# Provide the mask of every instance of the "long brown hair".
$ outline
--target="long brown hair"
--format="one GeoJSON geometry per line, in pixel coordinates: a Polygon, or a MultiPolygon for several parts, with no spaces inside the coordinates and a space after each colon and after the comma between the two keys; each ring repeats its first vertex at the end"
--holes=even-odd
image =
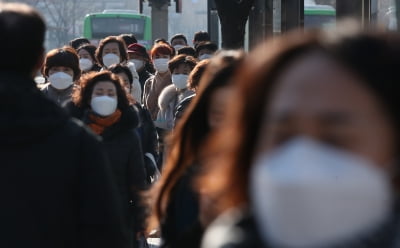
{"type": "MultiPolygon", "coordinates": [[[[342,64],[351,72],[362,78],[366,88],[371,88],[387,109],[390,117],[394,122],[395,127],[400,127],[400,115],[395,106],[399,106],[400,102],[400,75],[393,69],[400,67],[400,36],[392,34],[360,33],[337,35],[334,39],[317,31],[307,31],[290,33],[271,41],[267,41],[252,52],[236,75],[235,100],[231,102],[231,110],[228,114],[226,128],[212,138],[205,152],[210,158],[207,163],[208,173],[200,179],[201,191],[216,200],[220,212],[230,208],[249,204],[248,186],[249,182],[249,175],[264,118],[269,99],[275,87],[276,79],[293,61],[302,55],[313,51],[317,51],[342,64]]],[[[398,133],[396,141],[400,141],[398,133]]]]}
{"type": "Polygon", "coordinates": [[[167,157],[162,175],[160,179],[152,190],[151,197],[154,202],[152,205],[153,209],[153,214],[150,220],[150,225],[157,225],[165,217],[170,198],[174,187],[190,166],[201,159],[199,151],[203,143],[211,131],[208,121],[208,112],[211,95],[218,89],[230,85],[230,80],[233,72],[244,58],[243,52],[233,51],[226,52],[222,52],[217,56],[211,60],[201,80],[199,90],[193,101],[189,106],[178,123],[173,133],[168,139],[169,147],[167,157]]]}

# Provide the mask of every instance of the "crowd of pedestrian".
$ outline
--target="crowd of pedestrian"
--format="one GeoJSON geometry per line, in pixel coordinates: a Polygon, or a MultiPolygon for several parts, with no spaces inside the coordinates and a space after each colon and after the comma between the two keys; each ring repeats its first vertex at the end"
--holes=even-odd
{"type": "Polygon", "coordinates": [[[160,37],[149,51],[132,34],[104,37],[97,46],[84,38],[76,38],[64,46],[45,53],[43,44],[46,26],[39,12],[24,4],[0,3],[0,45],[4,52],[0,65],[0,124],[1,188],[2,202],[0,247],[110,247],[139,248],[146,247],[146,237],[159,237],[163,248],[197,248],[288,247],[292,248],[347,247],[351,248],[400,247],[399,185],[400,181],[398,158],[400,117],[396,108],[400,105],[399,77],[395,68],[400,67],[400,35],[376,30],[363,31],[355,29],[325,32],[320,30],[294,31],[265,41],[249,53],[239,50],[219,50],[204,30],[195,34],[191,45],[185,35],[177,34],[168,40],[160,37]],[[39,72],[45,80],[43,84],[33,81],[39,72]]]}

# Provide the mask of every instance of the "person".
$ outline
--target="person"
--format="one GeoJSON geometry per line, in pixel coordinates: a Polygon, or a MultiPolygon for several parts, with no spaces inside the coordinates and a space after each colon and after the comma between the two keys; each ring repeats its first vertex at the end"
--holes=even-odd
{"type": "Polygon", "coordinates": [[[154,65],[156,71],[155,75],[149,78],[145,83],[142,102],[149,111],[153,121],[157,120],[157,115],[159,110],[158,103],[158,98],[161,92],[164,88],[172,83],[171,74],[168,68],[168,63],[173,55],[173,51],[169,45],[160,44],[154,46],[151,51],[151,58],[154,65]]]}
{"type": "Polygon", "coordinates": [[[0,247],[39,247],[43,248],[64,247],[89,247],[93,248],[126,247],[126,236],[122,228],[122,219],[116,187],[101,142],[78,121],[71,118],[55,103],[44,96],[36,86],[33,77],[40,68],[44,58],[44,40],[46,28],[43,19],[37,11],[27,5],[20,3],[0,3],[0,28],[1,32],[0,45],[4,50],[3,55],[8,59],[0,61],[0,111],[1,115],[0,142],[1,170],[0,191],[3,199],[0,207],[1,229],[0,247]],[[25,42],[28,35],[30,42],[25,42]]]}
{"type": "Polygon", "coordinates": [[[137,133],[135,129],[138,125],[139,121],[137,112],[131,106],[132,100],[129,94],[125,90],[122,82],[119,77],[108,71],[101,71],[103,72],[90,73],[83,76],[80,81],[80,87],[75,88],[73,95],[73,102],[68,108],[73,116],[81,120],[95,133],[102,137],[111,166],[112,171],[117,183],[119,193],[121,197],[122,212],[125,220],[125,227],[127,232],[131,234],[130,247],[136,247],[134,238],[135,234],[144,231],[142,216],[143,214],[143,209],[140,203],[139,193],[146,188],[146,176],[144,167],[142,147],[137,133]],[[73,109],[78,107],[79,111],[73,109]]]}
{"type": "Polygon", "coordinates": [[[216,51],[218,50],[218,48],[216,44],[211,42],[201,42],[197,44],[196,49],[196,56],[200,61],[202,60],[211,58],[216,51]]]}
{"type": "Polygon", "coordinates": [[[170,45],[174,48],[177,53],[178,51],[178,50],[186,46],[188,46],[187,39],[185,35],[181,34],[175,34],[170,40],[170,45]]]}
{"type": "Polygon", "coordinates": [[[199,83],[210,61],[208,58],[197,63],[196,65],[190,73],[188,79],[188,89],[194,92],[195,93],[191,95],[186,97],[178,103],[177,107],[175,108],[174,119],[174,125],[181,118],[184,112],[196,95],[196,91],[197,91],[199,87],[199,83]]]}
{"type": "Polygon", "coordinates": [[[188,76],[193,69],[196,65],[197,61],[193,57],[184,55],[176,55],[173,59],[169,61],[168,67],[172,75],[172,84],[165,87],[160,94],[158,100],[159,110],[156,121],[154,122],[157,127],[166,131],[171,131],[174,126],[174,116],[175,110],[179,102],[185,98],[193,94],[194,92],[188,89],[187,86],[188,76]]]}
{"type": "Polygon", "coordinates": [[[85,44],[80,46],[79,46],[76,50],[79,57],[79,66],[83,74],[88,72],[95,71],[100,71],[101,67],[97,64],[97,61],[95,57],[96,46],[89,44],[85,44]]]}
{"type": "MultiPolygon", "coordinates": [[[[157,163],[158,159],[157,148],[157,132],[149,113],[147,109],[143,108],[141,104],[137,101],[133,104],[137,108],[139,115],[139,125],[137,129],[141,142],[147,179],[147,183],[150,184],[154,182],[159,176],[159,172],[157,163]]],[[[124,84],[125,89],[130,93],[133,77],[128,67],[117,64],[110,67],[109,70],[121,78],[124,84]]]]}
{"type": "Polygon", "coordinates": [[[202,42],[206,42],[211,41],[210,36],[208,33],[209,32],[203,31],[199,31],[194,34],[193,43],[193,47],[196,48],[197,48],[198,43],[202,42]]]}
{"type": "Polygon", "coordinates": [[[121,37],[115,36],[108,36],[102,40],[97,48],[95,55],[98,62],[102,67],[102,71],[114,64],[120,64],[125,65],[129,67],[134,78],[132,86],[132,92],[136,93],[135,97],[138,100],[142,94],[142,92],[139,80],[139,76],[137,72],[134,64],[128,61],[128,56],[127,49],[125,43],[121,37]]]}
{"type": "Polygon", "coordinates": [[[91,42],[86,38],[83,37],[79,37],[74,39],[69,42],[69,46],[70,46],[76,50],[81,46],[87,44],[91,44],[91,42]]]}
{"type": "Polygon", "coordinates": [[[397,109],[400,100],[397,68],[400,64],[399,34],[368,31],[360,32],[350,31],[326,34],[321,32],[309,31],[304,33],[299,31],[265,43],[251,54],[237,73],[237,90],[226,121],[227,125],[214,140],[214,147],[222,147],[217,151],[208,151],[215,156],[207,162],[216,169],[209,172],[200,185],[202,193],[217,201],[218,213],[225,213],[210,225],[202,247],[350,247],[399,247],[398,185],[399,113],[397,109]]]}
{"type": "MultiPolygon", "coordinates": [[[[137,72],[138,72],[139,80],[142,91],[143,92],[144,92],[144,85],[147,79],[151,77],[154,72],[154,69],[152,63],[151,65],[150,57],[147,52],[145,47],[137,43],[132,43],[134,44],[129,45],[127,51],[128,51],[129,61],[134,64],[137,72]]],[[[143,93],[142,95],[141,97],[143,97],[143,93]]]]}
{"type": "Polygon", "coordinates": [[[196,57],[196,51],[193,47],[187,46],[185,46],[177,50],[177,55],[184,54],[188,55],[189,56],[196,57]]]}
{"type": "Polygon", "coordinates": [[[118,36],[122,39],[123,39],[127,47],[130,45],[138,42],[134,34],[122,34],[118,36]]]}
{"type": "Polygon", "coordinates": [[[47,97],[55,102],[61,106],[65,104],[71,100],[71,96],[74,85],[76,81],[80,78],[81,72],[79,65],[79,60],[78,56],[76,52],[73,48],[68,46],[63,47],[54,49],[48,52],[46,56],[42,70],[43,75],[49,83],[43,86],[41,90],[47,97]]]}
{"type": "Polygon", "coordinates": [[[163,174],[150,193],[152,214],[149,222],[152,227],[161,226],[162,247],[199,247],[202,234],[202,228],[199,217],[199,202],[198,195],[193,188],[195,179],[202,170],[200,161],[201,157],[200,151],[209,134],[217,130],[221,127],[220,117],[224,112],[215,115],[216,109],[224,111],[228,108],[226,104],[230,96],[231,89],[230,80],[233,71],[243,58],[243,53],[236,51],[226,51],[213,59],[201,80],[201,85],[197,95],[169,138],[169,147],[165,162],[163,174]]]}

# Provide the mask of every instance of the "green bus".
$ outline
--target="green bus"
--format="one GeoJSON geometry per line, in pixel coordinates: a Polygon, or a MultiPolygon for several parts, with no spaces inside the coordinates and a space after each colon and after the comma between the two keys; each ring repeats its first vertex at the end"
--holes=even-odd
{"type": "Polygon", "coordinates": [[[304,8],[304,27],[307,28],[328,28],[334,26],[335,26],[336,20],[336,10],[332,6],[326,5],[305,5],[304,8]]]}
{"type": "Polygon", "coordinates": [[[118,10],[106,10],[101,13],[93,13],[85,16],[83,26],[83,36],[89,39],[95,44],[105,37],[123,34],[134,34],[140,44],[144,45],[148,49],[150,49],[152,44],[151,18],[147,16],[132,11],[118,10]]]}

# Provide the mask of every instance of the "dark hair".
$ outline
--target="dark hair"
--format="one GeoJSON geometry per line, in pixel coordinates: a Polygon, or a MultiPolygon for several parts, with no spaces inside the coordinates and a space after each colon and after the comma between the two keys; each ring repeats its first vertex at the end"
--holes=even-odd
{"type": "Polygon", "coordinates": [[[95,46],[91,44],[84,44],[82,45],[78,48],[76,50],[78,54],[80,50],[86,50],[89,54],[91,57],[93,61],[97,63],[97,60],[95,56],[96,48],[97,50],[96,46],[95,46]]]}
{"type": "Polygon", "coordinates": [[[178,49],[177,53],[178,55],[183,54],[195,57],[196,56],[196,52],[194,48],[189,46],[184,46],[186,47],[183,47],[179,49],[178,49]]]}
{"type": "Polygon", "coordinates": [[[44,40],[46,27],[43,19],[37,11],[28,5],[19,3],[0,3],[0,33],[2,38],[0,38],[0,46],[2,49],[2,57],[7,59],[0,60],[0,71],[10,71],[18,73],[25,76],[30,76],[42,57],[44,50],[43,44],[44,40]]]}
{"type": "Polygon", "coordinates": [[[194,34],[193,42],[210,41],[210,34],[209,36],[208,32],[204,31],[199,31],[194,34]]]}
{"type": "Polygon", "coordinates": [[[185,35],[183,34],[175,34],[170,40],[170,44],[174,43],[173,42],[173,40],[178,39],[183,39],[187,45],[187,39],[185,35]]]}
{"type": "Polygon", "coordinates": [[[115,36],[109,36],[101,40],[101,41],[97,49],[95,54],[98,62],[101,66],[104,66],[102,53],[103,55],[104,46],[108,44],[108,43],[112,43],[114,42],[118,44],[120,55],[121,63],[122,63],[126,62],[128,58],[127,49],[125,42],[122,39],[122,38],[115,36]]]}
{"type": "Polygon", "coordinates": [[[206,49],[210,50],[214,52],[218,50],[218,46],[215,43],[207,41],[205,42],[200,42],[196,47],[196,56],[198,56],[199,52],[204,49],[206,49]]]}
{"type": "Polygon", "coordinates": [[[133,82],[133,76],[131,71],[128,67],[124,65],[116,64],[117,65],[113,65],[108,68],[109,71],[115,74],[121,73],[125,73],[127,76],[131,86],[133,82]]]}
{"type": "Polygon", "coordinates": [[[160,179],[151,192],[155,201],[153,215],[151,220],[152,224],[160,221],[165,217],[170,198],[173,193],[174,188],[179,180],[193,163],[201,160],[200,149],[211,130],[208,123],[208,111],[211,97],[213,92],[230,84],[232,73],[243,58],[244,53],[236,51],[227,51],[220,54],[212,59],[206,71],[198,92],[194,99],[177,124],[173,134],[169,138],[169,149],[163,173],[160,179]]]}
{"type": "Polygon", "coordinates": [[[192,70],[195,66],[196,66],[197,62],[195,58],[191,56],[188,56],[184,54],[182,54],[176,56],[168,62],[168,67],[171,73],[180,65],[183,64],[185,64],[191,67],[192,70]]]}
{"type": "Polygon", "coordinates": [[[158,54],[168,55],[172,57],[174,55],[174,51],[173,51],[172,47],[167,44],[156,44],[151,50],[150,54],[151,58],[158,54]]]}
{"type": "Polygon", "coordinates": [[[101,81],[108,81],[114,84],[116,88],[116,90],[118,101],[118,108],[121,110],[128,108],[132,104],[133,100],[131,96],[125,91],[122,80],[116,75],[109,71],[105,70],[100,72],[90,72],[82,76],[79,83],[80,87],[75,87],[72,96],[72,100],[74,104],[80,108],[85,109],[90,108],[90,104],[93,91],[96,84],[101,81]]]}
{"type": "Polygon", "coordinates": [[[154,44],[168,44],[169,45],[168,41],[166,39],[162,38],[157,38],[156,40],[155,38],[154,44]]]}
{"type": "Polygon", "coordinates": [[[200,81],[206,69],[210,62],[210,60],[209,59],[205,59],[197,63],[197,64],[193,69],[189,75],[188,80],[188,88],[192,89],[193,90],[198,88],[199,84],[200,81]]]}
{"type": "Polygon", "coordinates": [[[72,48],[77,49],[81,46],[85,44],[90,44],[90,42],[87,38],[81,37],[73,39],[69,42],[69,46],[74,47],[72,48]]]}
{"type": "MultiPolygon", "coordinates": [[[[217,197],[218,201],[217,205],[222,210],[248,203],[249,199],[248,190],[250,168],[253,162],[256,146],[261,128],[263,115],[268,107],[265,99],[270,99],[277,82],[277,77],[295,60],[301,56],[313,52],[318,52],[332,59],[363,80],[364,86],[371,89],[371,93],[376,95],[383,105],[398,131],[400,124],[400,113],[397,109],[400,103],[400,77],[396,69],[400,66],[400,38],[399,34],[383,33],[357,33],[341,36],[335,33],[335,38],[314,31],[298,32],[287,34],[276,39],[265,43],[253,51],[241,68],[234,76],[237,84],[235,97],[235,101],[230,102],[231,106],[226,123],[229,123],[207,148],[206,152],[213,157],[209,163],[211,172],[201,182],[202,190],[209,189],[207,193],[217,197]],[[210,179],[218,177],[218,181],[210,179]],[[225,141],[228,136],[230,141],[225,141]]],[[[397,148],[399,149],[400,135],[396,133],[397,148]]]]}
{"type": "Polygon", "coordinates": [[[42,70],[42,74],[47,77],[49,76],[49,71],[52,67],[61,66],[68,67],[72,69],[74,74],[73,79],[74,81],[78,80],[81,74],[81,71],[79,65],[79,58],[76,52],[72,47],[68,46],[63,46],[65,47],[54,49],[48,52],[46,56],[42,70]]]}
{"type": "Polygon", "coordinates": [[[123,39],[127,47],[128,46],[131,44],[136,43],[138,42],[135,36],[133,35],[135,34],[122,34],[118,36],[123,39]]]}

